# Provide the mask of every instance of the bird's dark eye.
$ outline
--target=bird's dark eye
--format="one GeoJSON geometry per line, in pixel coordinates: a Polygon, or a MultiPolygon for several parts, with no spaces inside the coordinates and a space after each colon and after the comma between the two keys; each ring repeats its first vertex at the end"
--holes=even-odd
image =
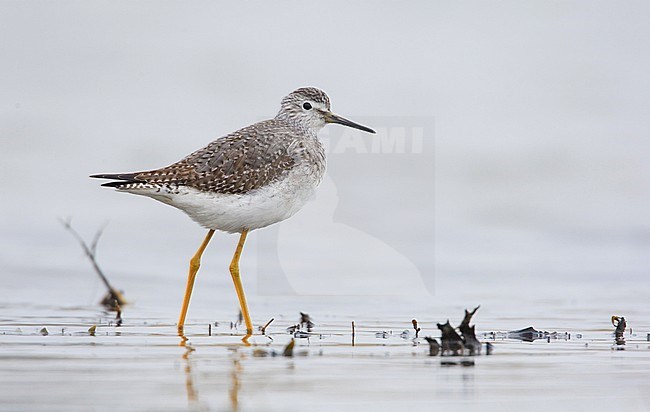
{"type": "Polygon", "coordinates": [[[312,105],[308,102],[304,102],[302,107],[304,107],[302,108],[306,110],[310,110],[312,109],[312,105]]]}

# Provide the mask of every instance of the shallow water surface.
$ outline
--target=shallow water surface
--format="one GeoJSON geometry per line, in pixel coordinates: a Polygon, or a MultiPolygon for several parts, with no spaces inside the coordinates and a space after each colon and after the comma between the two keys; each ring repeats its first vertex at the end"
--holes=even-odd
{"type": "MultiPolygon", "coordinates": [[[[58,291],[63,296],[74,274],[36,278],[51,287],[42,304],[4,303],[0,323],[1,410],[347,410],[356,409],[465,410],[470,407],[485,410],[599,410],[610,409],[645,410],[650,400],[650,324],[641,316],[644,306],[640,302],[624,301],[629,325],[624,346],[616,346],[608,314],[614,309],[603,299],[601,307],[579,299],[522,296],[516,299],[503,299],[495,286],[473,319],[480,340],[494,344],[493,354],[473,357],[474,366],[461,366],[458,358],[430,357],[423,336],[440,336],[435,324],[449,318],[455,326],[462,320],[463,301],[474,304],[472,296],[460,293],[450,299],[431,297],[426,299],[370,298],[284,297],[250,296],[256,326],[274,316],[265,336],[255,334],[247,347],[239,341],[243,331],[230,325],[236,316],[217,310],[213,318],[213,303],[197,300],[191,306],[184,347],[174,325],[176,305],[148,305],[136,302],[124,307],[122,327],[115,326],[115,314],[94,306],[54,305],[58,291]],[[286,329],[299,322],[299,310],[308,311],[316,323],[310,336],[296,339],[293,358],[279,356],[292,337],[286,329]],[[503,332],[530,326],[558,334],[558,338],[528,342],[506,339],[503,332]],[[422,330],[416,340],[411,323],[414,316],[422,330]],[[355,320],[355,343],[352,347],[351,322],[355,320]],[[97,324],[94,337],[87,329],[97,324]]],[[[156,287],[142,285],[141,290],[155,295],[156,287]]]]}

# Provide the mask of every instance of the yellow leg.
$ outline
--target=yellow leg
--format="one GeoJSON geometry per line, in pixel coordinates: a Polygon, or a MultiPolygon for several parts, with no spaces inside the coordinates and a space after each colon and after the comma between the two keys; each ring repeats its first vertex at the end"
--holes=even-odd
{"type": "Polygon", "coordinates": [[[191,258],[187,283],[182,307],[178,323],[178,331],[181,336],[183,333],[183,329],[192,292],[196,276],[199,269],[202,255],[214,233],[214,230],[209,230],[203,242],[193,257],[191,258]]]}
{"type": "Polygon", "coordinates": [[[246,326],[246,336],[242,339],[246,344],[248,339],[252,334],[253,332],[252,322],[251,321],[241,280],[239,268],[239,260],[248,231],[249,230],[243,230],[231,263],[230,266],[230,271],[234,284],[239,300],[242,313],[246,326]]]}

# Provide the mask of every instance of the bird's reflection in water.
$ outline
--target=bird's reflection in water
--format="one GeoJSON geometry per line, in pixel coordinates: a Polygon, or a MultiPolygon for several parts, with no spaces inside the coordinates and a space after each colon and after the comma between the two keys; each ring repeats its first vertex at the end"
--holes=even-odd
{"type": "Polygon", "coordinates": [[[238,403],[239,396],[239,392],[241,384],[240,381],[240,375],[243,369],[238,354],[236,354],[236,358],[233,359],[233,367],[230,375],[231,377],[231,385],[229,390],[229,394],[231,409],[233,411],[238,411],[239,401],[238,403]]]}
{"type": "Polygon", "coordinates": [[[188,338],[184,334],[182,330],[178,330],[178,335],[181,339],[178,345],[186,349],[182,355],[184,365],[185,381],[186,390],[188,402],[188,410],[202,410],[199,403],[199,394],[196,386],[194,382],[193,366],[192,362],[191,355],[195,350],[188,342],[188,338]]]}
{"type": "Polygon", "coordinates": [[[185,376],[185,383],[188,401],[188,406],[190,410],[198,410],[198,391],[194,383],[194,377],[192,371],[192,367],[191,354],[196,350],[190,346],[185,346],[186,350],[182,357],[185,364],[184,368],[185,376]]]}
{"type": "MultiPolygon", "coordinates": [[[[193,372],[194,365],[191,358],[196,349],[188,343],[188,338],[181,332],[179,332],[180,341],[179,346],[185,347],[185,351],[182,355],[185,377],[185,383],[189,410],[207,410],[205,405],[201,405],[199,397],[198,385],[195,382],[195,375],[193,372]]],[[[242,356],[237,347],[229,349],[233,350],[232,363],[232,368],[230,374],[231,381],[228,393],[230,404],[230,410],[235,411],[239,411],[239,393],[241,385],[240,381],[240,377],[243,371],[243,367],[241,362],[242,356]]]]}

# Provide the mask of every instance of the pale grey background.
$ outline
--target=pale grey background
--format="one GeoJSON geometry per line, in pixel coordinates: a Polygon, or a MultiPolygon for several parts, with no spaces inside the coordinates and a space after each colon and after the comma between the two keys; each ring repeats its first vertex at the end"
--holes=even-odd
{"type": "MultiPolygon", "coordinates": [[[[232,410],[238,395],[240,410],[340,409],[411,410],[546,410],[550,407],[583,410],[644,410],[648,404],[648,365],[650,233],[650,115],[650,4],[643,1],[557,1],[303,2],[29,1],[0,1],[0,333],[4,373],[0,373],[0,409],[115,409],[232,410]],[[327,90],[336,112],[377,128],[422,126],[423,152],[366,154],[353,150],[330,153],[329,175],[312,203],[288,222],[250,234],[241,265],[255,327],[275,318],[269,329],[279,352],[292,336],[285,332],[302,311],[311,314],[321,336],[297,340],[297,350],[310,352],[308,357],[259,359],[250,355],[270,342],[265,336],[254,335],[255,348],[237,347],[242,330],[228,329],[239,308],[227,269],[236,236],[219,234],[207,250],[185,325],[194,352],[179,347],[175,328],[188,262],[205,233],[180,212],[151,200],[104,190],[88,174],[153,168],[166,165],[226,133],[276,113],[282,95],[307,84],[327,90]],[[426,355],[426,345],[398,337],[417,318],[424,336],[440,336],[435,322],[459,322],[464,308],[482,305],[474,319],[479,334],[527,327],[572,334],[570,340],[528,343],[495,340],[495,356],[477,356],[475,368],[449,367],[426,355]],[[99,246],[99,262],[131,303],[123,308],[123,327],[107,326],[115,317],[96,305],[104,290],[75,242],[56,220],[67,217],[88,238],[107,220],[109,224],[99,246]],[[610,317],[615,314],[629,319],[626,350],[614,350],[610,317]],[[350,321],[356,322],[358,346],[350,347],[350,321]],[[216,335],[207,336],[206,326],[217,321],[216,335]],[[86,334],[91,324],[98,324],[97,337],[86,334]],[[393,332],[387,340],[375,337],[381,331],[393,332]]],[[[344,141],[343,128],[331,125],[322,134],[331,143],[344,141]]],[[[350,142],[371,145],[372,137],[356,134],[350,142]]]]}
{"type": "MultiPolygon", "coordinates": [[[[313,85],[328,91],[335,111],[373,126],[401,126],[405,116],[431,119],[425,138],[433,149],[418,156],[333,154],[329,167],[339,201],[335,219],[412,256],[430,294],[453,298],[459,288],[474,290],[478,298],[485,284],[500,284],[492,293],[506,299],[529,290],[559,293],[561,282],[598,282],[619,278],[632,293],[648,290],[650,232],[649,49],[649,3],[639,2],[422,2],[418,3],[346,2],[296,2],[231,4],[211,2],[37,2],[3,1],[0,5],[0,258],[1,300],[15,302],[56,299],[71,303],[93,303],[102,291],[74,241],[60,228],[57,218],[72,216],[74,225],[89,237],[104,221],[111,221],[100,244],[100,260],[116,282],[143,304],[167,303],[170,319],[176,318],[187,262],[205,233],[180,212],[147,199],[114,193],[86,177],[91,173],[128,171],[164,166],[226,133],[276,113],[280,98],[298,86],[313,85]],[[42,277],[78,272],[78,287],[53,297],[38,287],[42,277]],[[154,282],[147,296],[142,287],[150,281],[154,282]],[[402,187],[405,199],[393,191],[402,187]]],[[[296,241],[313,245],[312,254],[290,255],[291,243],[279,256],[306,273],[311,266],[378,259],[344,237],[324,237],[307,219],[298,227],[304,236],[296,241]],[[346,254],[331,257],[320,250],[332,242],[346,242],[346,254]]],[[[192,308],[216,306],[208,295],[221,295],[235,306],[226,270],[236,238],[221,234],[208,251],[192,308]]],[[[245,284],[259,305],[266,290],[257,288],[260,269],[256,263],[268,250],[258,246],[261,233],[252,235],[244,256],[245,284]]],[[[371,270],[356,276],[389,278],[400,273],[371,270]]]]}

